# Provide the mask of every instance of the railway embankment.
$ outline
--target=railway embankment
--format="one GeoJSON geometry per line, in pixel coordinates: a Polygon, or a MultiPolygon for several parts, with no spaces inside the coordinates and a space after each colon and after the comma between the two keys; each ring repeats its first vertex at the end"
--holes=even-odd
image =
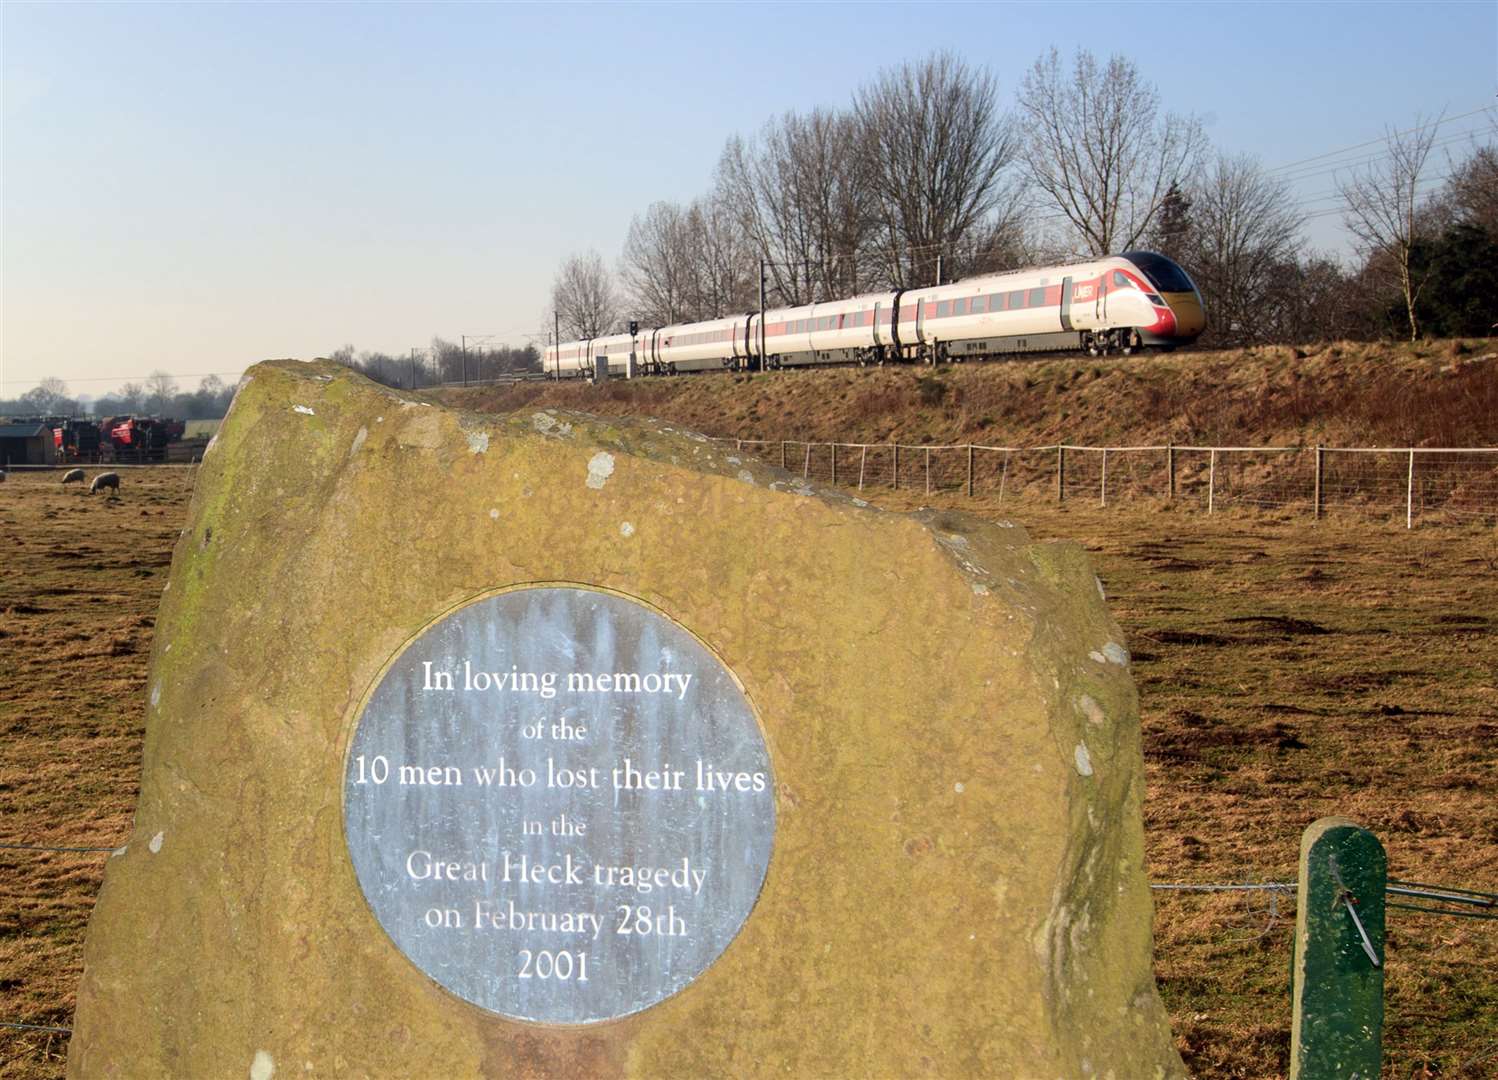
{"type": "Polygon", "coordinates": [[[655,415],[706,433],[728,437],[929,444],[968,443],[1021,446],[1064,442],[1087,445],[1147,444],[1401,446],[1490,446],[1498,444],[1498,338],[1393,343],[1348,342],[1106,358],[1062,357],[931,367],[834,368],[747,374],[717,373],[611,381],[599,387],[583,381],[538,382],[433,391],[452,404],[480,411],[506,411],[529,407],[562,407],[606,415],[655,415]]]}

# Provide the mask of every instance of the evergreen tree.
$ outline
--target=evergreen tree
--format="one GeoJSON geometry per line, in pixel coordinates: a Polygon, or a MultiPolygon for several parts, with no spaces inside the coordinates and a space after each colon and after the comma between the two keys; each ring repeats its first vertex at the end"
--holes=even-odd
{"type": "Polygon", "coordinates": [[[1153,250],[1181,263],[1189,263],[1192,236],[1191,215],[1192,201],[1176,183],[1172,183],[1164,198],[1149,236],[1148,241],[1153,250]]]}

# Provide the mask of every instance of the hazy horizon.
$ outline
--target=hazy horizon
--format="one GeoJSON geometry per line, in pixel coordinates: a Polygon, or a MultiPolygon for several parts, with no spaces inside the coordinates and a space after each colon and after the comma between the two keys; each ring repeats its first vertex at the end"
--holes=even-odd
{"type": "MultiPolygon", "coordinates": [[[[1164,109],[1201,116],[1216,149],[1257,156],[1270,170],[1325,154],[1328,166],[1377,152],[1359,145],[1443,112],[1454,118],[1494,103],[1498,5],[1477,2],[1420,4],[790,6],[6,5],[0,10],[3,50],[3,280],[0,284],[0,398],[15,398],[47,376],[62,377],[73,395],[95,398],[164,369],[188,391],[208,372],[230,380],[261,358],[324,356],[344,344],[396,353],[465,335],[521,346],[537,333],[555,271],[567,255],[595,248],[613,266],[631,218],[656,200],[687,200],[706,191],[725,140],[786,111],[841,105],[882,69],[944,48],[995,73],[1007,105],[1026,69],[1049,48],[1124,54],[1159,91],[1164,109]]],[[[1304,167],[1291,173],[1311,246],[1338,254],[1350,250],[1332,198],[1337,175],[1304,167]]],[[[1463,150],[1462,132],[1492,129],[1488,116],[1450,122],[1432,176],[1447,173],[1445,152],[1463,150]]]]}

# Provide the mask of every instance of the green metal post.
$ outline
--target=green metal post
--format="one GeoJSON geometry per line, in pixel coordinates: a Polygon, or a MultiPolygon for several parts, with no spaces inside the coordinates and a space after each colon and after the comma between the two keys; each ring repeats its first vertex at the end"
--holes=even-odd
{"type": "Polygon", "coordinates": [[[1329,817],[1314,822],[1302,836],[1293,978],[1293,1005],[1290,1080],[1377,1080],[1381,1070],[1386,860],[1382,845],[1374,835],[1347,818],[1329,817]]]}

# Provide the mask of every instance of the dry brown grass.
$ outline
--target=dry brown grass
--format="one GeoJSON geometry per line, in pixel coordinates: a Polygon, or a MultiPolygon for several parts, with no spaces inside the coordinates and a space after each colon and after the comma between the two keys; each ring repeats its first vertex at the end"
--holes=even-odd
{"type": "MultiPolygon", "coordinates": [[[[1148,792],[1145,805],[1148,868],[1154,882],[1295,881],[1300,832],[1319,816],[1345,814],[1376,832],[1387,846],[1391,876],[1498,891],[1498,545],[1498,533],[1485,527],[1401,530],[1348,515],[1312,525],[1301,516],[1127,511],[880,493],[881,506],[948,505],[1022,523],[1037,538],[1069,538],[1087,545],[1128,639],[1141,700],[1148,792]]],[[[1288,1068],[1288,969],[1294,901],[1287,896],[1273,922],[1264,897],[1171,895],[1156,894],[1156,970],[1182,1053],[1196,1076],[1276,1077],[1288,1068]]],[[[1389,1077],[1492,1077],[1498,1067],[1498,924],[1389,911],[1385,1057],[1389,1077]]]]}
{"type": "MultiPolygon", "coordinates": [[[[1037,538],[1069,537],[1088,545],[1130,642],[1140,692],[1149,790],[1145,808],[1150,876],[1158,881],[1292,880],[1303,826],[1328,812],[1350,815],[1381,834],[1394,872],[1406,877],[1490,889],[1498,888],[1498,821],[1492,812],[1498,762],[1498,538],[1492,530],[1444,528],[1406,532],[1348,517],[1315,524],[1272,516],[1091,509],[880,493],[883,505],[946,504],[1023,522],[1037,538]]],[[[117,844],[125,838],[136,793],[150,625],[188,497],[186,471],[129,472],[119,502],[90,501],[48,475],[14,475],[0,489],[0,728],[8,735],[0,776],[0,843],[117,844]]],[[[1157,973],[1186,1061],[1202,1077],[1276,1077],[1286,1070],[1288,915],[1271,925],[1261,903],[1171,894],[1156,900],[1157,973]]],[[[1394,912],[1388,942],[1387,1076],[1491,1077],[1498,1063],[1498,934],[1494,925],[1394,912]]],[[[99,883],[103,856],[0,853],[0,1019],[66,1026],[71,1016],[85,922],[99,883]]],[[[0,1076],[60,1077],[66,1037],[0,1030],[0,1076]]]]}
{"type": "Polygon", "coordinates": [[[1498,339],[1465,342],[1337,343],[1301,351],[1284,347],[1094,360],[1072,357],[928,368],[804,370],[751,375],[723,373],[610,382],[599,388],[575,381],[438,392],[449,402],[485,412],[553,405],[609,415],[654,415],[715,435],[742,438],[1046,445],[1059,441],[1090,445],[1132,443],[1474,446],[1498,444],[1498,339]]]}
{"type": "MultiPolygon", "coordinates": [[[[5,749],[0,765],[0,843],[63,846],[113,845],[124,842],[137,795],[146,669],[156,608],[192,481],[188,469],[125,470],[119,498],[86,495],[78,486],[61,487],[58,473],[12,473],[0,491],[0,723],[5,749]]],[[[100,882],[104,855],[0,851],[0,1019],[49,1026],[68,1026],[79,970],[84,929],[100,882]]],[[[0,1030],[0,1075],[59,1075],[66,1036],[0,1030]]]]}

